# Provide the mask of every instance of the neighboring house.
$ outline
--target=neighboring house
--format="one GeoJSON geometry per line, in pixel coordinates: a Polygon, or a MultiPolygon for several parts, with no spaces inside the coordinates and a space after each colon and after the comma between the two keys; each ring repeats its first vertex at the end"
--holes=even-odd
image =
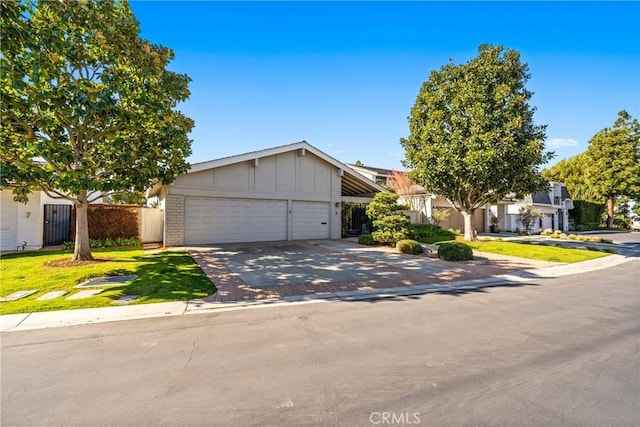
{"type": "Polygon", "coordinates": [[[148,197],[158,197],[159,205],[165,212],[164,242],[166,246],[333,238],[341,238],[341,202],[369,203],[376,192],[385,191],[382,187],[304,141],[291,144],[195,164],[191,166],[189,172],[180,176],[170,185],[154,185],[147,193],[148,197]]]}
{"type": "MultiPolygon", "coordinates": [[[[427,191],[422,187],[416,184],[410,196],[399,197],[399,203],[407,204],[411,207],[411,211],[404,212],[411,218],[412,223],[429,223],[431,215],[435,210],[445,210],[448,214],[446,219],[440,223],[440,226],[446,229],[452,228],[453,229],[464,230],[464,220],[463,216],[452,208],[450,203],[445,198],[433,194],[427,191]]],[[[392,178],[394,171],[392,170],[362,165],[348,164],[349,167],[364,176],[380,184],[392,185],[392,178]]],[[[477,232],[483,232],[488,229],[487,209],[483,207],[477,210],[475,214],[475,227],[477,232]]]]}
{"type": "Polygon", "coordinates": [[[347,164],[348,167],[359,173],[370,180],[375,182],[380,185],[391,185],[391,178],[394,171],[392,170],[373,167],[362,165],[351,164],[347,164]]]}
{"type": "MultiPolygon", "coordinates": [[[[569,231],[569,210],[573,209],[573,204],[565,184],[551,181],[549,190],[530,195],[521,200],[507,198],[493,206],[487,205],[476,210],[474,220],[476,232],[488,232],[492,214],[497,214],[499,221],[498,226],[500,230],[516,232],[523,228],[518,216],[519,211],[522,206],[530,205],[541,212],[544,216],[532,226],[532,232],[537,232],[547,229],[569,231]]],[[[411,212],[406,212],[414,223],[428,223],[434,210],[443,210],[449,213],[447,218],[439,224],[442,228],[464,230],[464,217],[452,208],[450,203],[443,197],[429,192],[419,185],[415,185],[410,195],[401,195],[398,202],[408,204],[411,208],[411,212]]],[[[371,179],[390,184],[393,171],[369,166],[348,165],[353,169],[371,179]]]]}
{"type": "Polygon", "coordinates": [[[565,231],[569,231],[569,210],[573,209],[573,202],[568,191],[566,186],[562,183],[552,181],[548,191],[544,191],[529,195],[520,200],[503,200],[496,205],[492,206],[492,212],[498,216],[499,220],[498,226],[500,230],[517,232],[523,228],[518,216],[521,207],[529,205],[538,210],[543,214],[543,218],[535,222],[531,230],[534,233],[548,229],[565,231]]]}
{"type": "MultiPolygon", "coordinates": [[[[25,204],[14,201],[11,187],[0,188],[0,250],[5,251],[28,250],[40,249],[44,246],[60,245],[65,241],[69,240],[73,205],[71,201],[64,199],[55,199],[50,197],[42,191],[35,191],[29,195],[29,201],[25,204]]],[[[103,203],[100,199],[93,203],[103,203]]]]}

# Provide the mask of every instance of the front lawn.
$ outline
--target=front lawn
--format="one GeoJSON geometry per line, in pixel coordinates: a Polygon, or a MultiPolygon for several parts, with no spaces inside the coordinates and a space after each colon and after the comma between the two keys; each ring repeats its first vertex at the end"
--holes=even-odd
{"type": "Polygon", "coordinates": [[[150,254],[138,249],[110,248],[112,249],[93,249],[92,252],[97,261],[74,266],[67,266],[63,260],[70,260],[72,254],[62,251],[41,251],[4,255],[0,260],[0,297],[5,297],[17,291],[28,290],[39,290],[34,294],[21,300],[0,303],[0,314],[114,306],[114,300],[126,295],[136,295],[141,296],[129,304],[136,304],[186,300],[204,297],[213,293],[216,289],[186,251],[166,251],[150,254]],[[74,286],[90,278],[106,276],[134,275],[138,276],[134,281],[120,285],[104,287],[103,293],[84,299],[66,300],[66,298],[80,290],[74,286]],[[49,291],[70,291],[67,295],[50,300],[38,301],[37,298],[49,291]]]}
{"type": "Polygon", "coordinates": [[[464,242],[476,251],[500,254],[532,259],[555,262],[566,263],[574,263],[608,256],[610,254],[597,251],[559,247],[540,244],[507,242],[503,241],[481,241],[479,242],[464,242]]]}

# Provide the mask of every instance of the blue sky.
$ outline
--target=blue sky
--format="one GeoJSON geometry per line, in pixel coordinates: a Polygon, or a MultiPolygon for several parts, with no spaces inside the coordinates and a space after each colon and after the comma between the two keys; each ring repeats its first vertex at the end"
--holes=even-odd
{"type": "Polygon", "coordinates": [[[326,2],[159,2],[131,1],[130,5],[141,26],[142,37],[175,50],[171,70],[188,74],[192,79],[190,99],[179,108],[195,121],[191,162],[199,162],[304,140],[347,164],[360,160],[368,165],[401,170],[404,154],[398,140],[408,134],[407,117],[421,86],[431,72],[452,61],[458,65],[477,55],[477,47],[484,42],[518,50],[532,75],[527,87],[535,93],[530,104],[536,107],[535,123],[547,125],[547,149],[556,152],[555,162],[586,150],[590,138],[600,129],[612,125],[622,108],[640,120],[640,2],[577,2],[471,2],[326,2]]]}

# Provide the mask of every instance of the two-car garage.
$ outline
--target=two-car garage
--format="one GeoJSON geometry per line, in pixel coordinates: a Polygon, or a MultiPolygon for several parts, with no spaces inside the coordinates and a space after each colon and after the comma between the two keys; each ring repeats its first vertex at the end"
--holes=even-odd
{"type": "Polygon", "coordinates": [[[185,244],[191,245],[198,244],[273,241],[324,238],[329,238],[329,202],[320,202],[210,197],[187,197],[185,201],[185,244]]]}
{"type": "Polygon", "coordinates": [[[187,173],[179,176],[170,184],[158,184],[149,190],[148,197],[157,196],[160,207],[164,212],[164,245],[171,246],[278,241],[341,238],[341,202],[346,201],[357,203],[369,203],[376,192],[385,191],[379,185],[353,171],[347,166],[305,142],[301,142],[194,164],[187,173]]]}

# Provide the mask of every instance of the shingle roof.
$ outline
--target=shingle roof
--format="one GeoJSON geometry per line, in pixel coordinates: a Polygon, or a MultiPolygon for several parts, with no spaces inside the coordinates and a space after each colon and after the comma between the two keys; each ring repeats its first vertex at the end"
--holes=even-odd
{"type": "Polygon", "coordinates": [[[532,200],[534,204],[544,204],[551,205],[551,201],[549,195],[549,193],[545,191],[541,191],[536,193],[532,195],[532,200]]]}

